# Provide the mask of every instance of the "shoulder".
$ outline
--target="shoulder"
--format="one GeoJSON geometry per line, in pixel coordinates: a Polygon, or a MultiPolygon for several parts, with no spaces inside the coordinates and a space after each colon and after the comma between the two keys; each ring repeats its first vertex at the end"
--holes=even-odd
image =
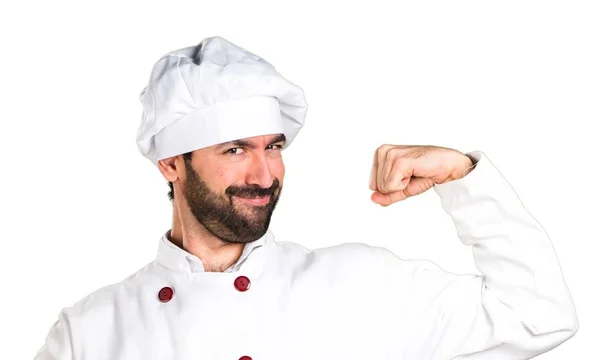
{"type": "Polygon", "coordinates": [[[279,271],[290,271],[298,275],[302,273],[313,274],[320,277],[326,275],[338,277],[367,277],[382,272],[386,266],[399,266],[403,261],[388,249],[359,242],[348,242],[330,246],[311,249],[297,243],[287,242],[277,242],[270,258],[271,264],[279,271]]]}
{"type": "Polygon", "coordinates": [[[432,278],[436,278],[442,281],[447,281],[452,275],[446,272],[435,263],[427,259],[406,259],[399,256],[390,249],[385,247],[372,245],[360,242],[348,242],[326,247],[311,249],[296,243],[288,242],[277,242],[270,261],[276,262],[276,268],[280,271],[287,269],[296,273],[312,273],[318,276],[328,275],[339,279],[343,278],[362,279],[366,281],[372,281],[376,279],[383,281],[393,280],[396,284],[401,284],[405,286],[409,283],[419,280],[427,281],[432,278]]]}
{"type": "Polygon", "coordinates": [[[334,261],[339,262],[357,260],[364,260],[376,256],[382,252],[389,251],[384,248],[374,246],[364,243],[355,242],[351,243],[342,243],[326,247],[311,249],[298,243],[278,241],[274,248],[274,254],[276,257],[291,258],[304,261],[311,259],[321,261],[334,261]]]}
{"type": "Polygon", "coordinates": [[[339,264],[359,262],[372,262],[384,259],[390,260],[394,259],[401,260],[393,252],[386,248],[359,242],[347,242],[320,248],[310,249],[298,243],[277,241],[275,246],[274,253],[275,257],[292,258],[301,261],[306,261],[335,263],[339,264]]]}
{"type": "Polygon", "coordinates": [[[70,322],[74,322],[81,318],[88,316],[99,317],[112,314],[120,307],[127,307],[127,303],[136,301],[137,296],[143,288],[153,284],[160,283],[162,277],[159,264],[153,261],[116,283],[109,284],[98,289],[90,293],[69,306],[62,309],[60,314],[69,318],[70,322]]]}

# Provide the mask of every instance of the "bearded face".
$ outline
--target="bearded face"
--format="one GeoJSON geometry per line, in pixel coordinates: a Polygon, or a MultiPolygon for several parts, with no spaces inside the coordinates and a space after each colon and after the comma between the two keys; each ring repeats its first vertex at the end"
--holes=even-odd
{"type": "Polygon", "coordinates": [[[186,161],[186,177],[183,187],[183,196],[193,215],[210,233],[226,242],[235,243],[248,243],[256,240],[265,234],[269,226],[272,214],[278,201],[282,188],[278,179],[274,178],[272,185],[266,189],[257,185],[239,186],[232,185],[226,188],[224,192],[219,192],[210,188],[194,169],[190,163],[186,161]]]}

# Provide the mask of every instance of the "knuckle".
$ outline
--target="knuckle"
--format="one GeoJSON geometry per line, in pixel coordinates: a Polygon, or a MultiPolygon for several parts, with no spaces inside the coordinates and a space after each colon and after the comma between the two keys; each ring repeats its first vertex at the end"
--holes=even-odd
{"type": "Polygon", "coordinates": [[[397,162],[400,162],[404,154],[404,153],[403,149],[397,148],[391,148],[388,153],[388,157],[392,159],[397,162]]]}
{"type": "Polygon", "coordinates": [[[382,145],[378,147],[376,151],[377,155],[380,156],[384,155],[387,151],[387,147],[386,145],[382,145]]]}

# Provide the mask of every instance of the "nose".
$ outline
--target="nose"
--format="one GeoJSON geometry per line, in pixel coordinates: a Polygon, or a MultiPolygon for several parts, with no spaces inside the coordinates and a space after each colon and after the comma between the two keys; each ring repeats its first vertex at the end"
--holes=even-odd
{"type": "Polygon", "coordinates": [[[263,154],[255,154],[252,160],[249,164],[249,168],[247,174],[246,184],[256,184],[263,188],[268,188],[273,184],[274,178],[271,173],[268,158],[263,154]]]}

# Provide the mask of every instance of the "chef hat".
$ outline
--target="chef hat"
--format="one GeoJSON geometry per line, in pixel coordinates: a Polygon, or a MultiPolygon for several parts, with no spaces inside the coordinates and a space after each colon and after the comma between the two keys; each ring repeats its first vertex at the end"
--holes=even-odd
{"type": "Polygon", "coordinates": [[[307,104],[302,89],[282,77],[268,62],[220,37],[212,37],[204,40],[198,45],[173,51],[161,57],[153,67],[148,84],[139,95],[143,108],[142,118],[137,137],[138,150],[156,165],[158,160],[229,141],[262,135],[283,133],[286,137],[284,148],[289,146],[303,125],[307,109],[307,104]]]}

